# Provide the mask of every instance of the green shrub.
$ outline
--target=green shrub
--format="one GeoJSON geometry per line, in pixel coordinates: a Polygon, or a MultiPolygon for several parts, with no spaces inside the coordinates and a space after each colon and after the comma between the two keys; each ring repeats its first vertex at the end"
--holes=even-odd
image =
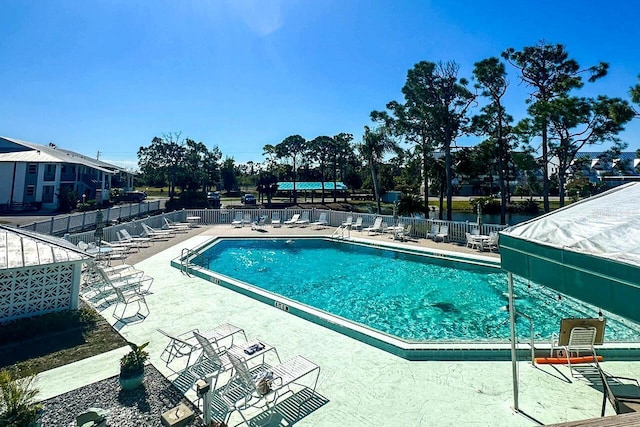
{"type": "Polygon", "coordinates": [[[16,320],[2,325],[2,338],[0,338],[0,345],[12,342],[17,342],[51,333],[73,328],[80,328],[87,329],[92,327],[99,318],[96,312],[90,308],[84,307],[77,310],[68,310],[50,313],[30,318],[16,320]]]}
{"type": "Polygon", "coordinates": [[[539,211],[539,206],[536,201],[531,199],[526,199],[528,200],[518,201],[512,204],[509,208],[510,212],[518,213],[537,214],[539,211]]]}
{"type": "Polygon", "coordinates": [[[178,198],[172,196],[166,203],[165,207],[167,211],[183,209],[196,208],[208,208],[208,202],[206,193],[197,191],[184,191],[179,194],[178,198]]]}
{"type": "Polygon", "coordinates": [[[2,369],[0,372],[0,425],[7,427],[24,427],[30,425],[38,420],[41,406],[35,403],[34,399],[40,391],[32,386],[35,379],[35,375],[27,375],[15,369],[2,369]]]}

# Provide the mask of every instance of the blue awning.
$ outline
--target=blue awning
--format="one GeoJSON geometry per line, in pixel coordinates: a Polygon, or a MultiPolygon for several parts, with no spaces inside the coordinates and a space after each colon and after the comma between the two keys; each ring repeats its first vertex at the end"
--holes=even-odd
{"type": "MultiPolygon", "coordinates": [[[[322,182],[307,182],[303,181],[301,182],[296,182],[296,191],[315,190],[322,190],[322,182]]],[[[277,182],[278,190],[289,191],[293,190],[293,182],[277,182]]],[[[338,190],[343,190],[345,191],[349,189],[345,184],[341,182],[337,182],[335,188],[338,190]]],[[[325,182],[324,187],[325,191],[330,191],[334,189],[334,182],[325,182]]]]}

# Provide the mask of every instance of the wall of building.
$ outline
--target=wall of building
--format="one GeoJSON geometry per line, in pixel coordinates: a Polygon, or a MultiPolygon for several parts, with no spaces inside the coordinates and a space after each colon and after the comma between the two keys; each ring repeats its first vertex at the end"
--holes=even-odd
{"type": "Polygon", "coordinates": [[[47,313],[78,308],[78,300],[81,271],[81,263],[57,263],[29,267],[0,270],[0,323],[21,318],[30,317],[47,313]]]}

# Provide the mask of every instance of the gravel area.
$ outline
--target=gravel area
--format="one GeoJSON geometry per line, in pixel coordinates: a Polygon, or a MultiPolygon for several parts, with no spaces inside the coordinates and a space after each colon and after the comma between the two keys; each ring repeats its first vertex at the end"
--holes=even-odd
{"type": "Polygon", "coordinates": [[[129,391],[121,391],[117,376],[112,377],[71,391],[50,399],[43,401],[43,410],[41,418],[42,426],[76,426],[76,416],[84,412],[91,406],[108,410],[107,425],[115,427],[161,426],[161,414],[170,409],[176,407],[179,403],[183,403],[193,410],[196,416],[188,426],[203,426],[199,411],[152,365],[146,365],[145,370],[145,378],[142,386],[137,389],[129,391]]]}

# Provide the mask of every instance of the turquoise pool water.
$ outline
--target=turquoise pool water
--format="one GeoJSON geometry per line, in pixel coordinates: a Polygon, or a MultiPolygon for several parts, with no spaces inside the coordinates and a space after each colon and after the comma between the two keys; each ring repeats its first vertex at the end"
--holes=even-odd
{"type": "MultiPolygon", "coordinates": [[[[203,267],[279,295],[409,341],[479,342],[507,342],[509,335],[507,300],[507,275],[499,268],[377,248],[326,239],[222,239],[202,253],[201,262],[203,267]]],[[[546,340],[559,330],[560,319],[570,317],[598,317],[598,309],[532,284],[516,282],[516,309],[533,318],[536,339],[546,340]]],[[[605,312],[607,341],[622,341],[635,342],[640,340],[640,326],[605,312]]],[[[529,337],[529,322],[520,317],[517,322],[518,336],[529,337]]]]}

